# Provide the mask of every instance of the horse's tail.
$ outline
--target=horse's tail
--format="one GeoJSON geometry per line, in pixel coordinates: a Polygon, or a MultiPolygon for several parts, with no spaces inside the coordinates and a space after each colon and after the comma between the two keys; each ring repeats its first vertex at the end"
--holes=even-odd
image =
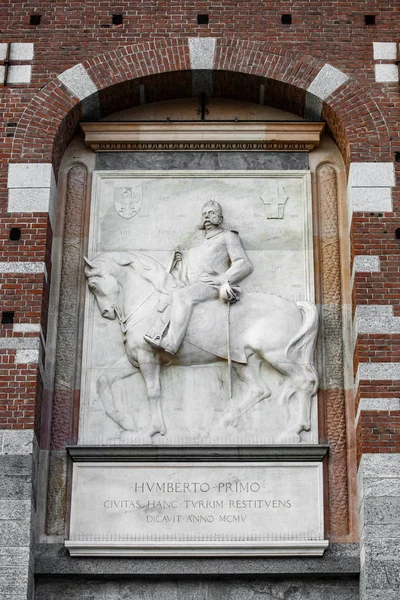
{"type": "Polygon", "coordinates": [[[318,329],[318,321],[319,319],[317,307],[312,303],[304,301],[296,302],[302,315],[303,321],[302,325],[296,336],[291,340],[286,350],[287,357],[296,360],[301,354],[301,362],[312,366],[314,362],[314,354],[318,329]]]}

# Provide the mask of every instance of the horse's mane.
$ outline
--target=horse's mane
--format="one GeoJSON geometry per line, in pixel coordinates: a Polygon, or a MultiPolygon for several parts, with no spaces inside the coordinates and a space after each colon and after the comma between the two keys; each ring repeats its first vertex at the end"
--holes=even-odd
{"type": "Polygon", "coordinates": [[[132,266],[142,277],[148,281],[161,293],[169,294],[170,290],[177,287],[177,282],[173,276],[155,259],[148,255],[138,251],[125,251],[123,252],[107,252],[99,254],[92,262],[97,268],[97,265],[101,271],[102,267],[107,269],[115,275],[115,264],[122,266],[132,266]]]}

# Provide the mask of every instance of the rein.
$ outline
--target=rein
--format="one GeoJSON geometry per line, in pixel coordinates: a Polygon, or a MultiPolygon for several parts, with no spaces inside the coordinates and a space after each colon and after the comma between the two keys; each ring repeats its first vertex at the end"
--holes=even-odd
{"type": "Polygon", "coordinates": [[[144,315],[138,320],[133,323],[129,324],[129,321],[134,314],[149,300],[156,290],[153,290],[138,306],[133,309],[124,319],[115,305],[114,308],[116,314],[123,334],[126,334],[128,330],[135,326],[137,324],[143,319],[145,315],[144,315]]]}

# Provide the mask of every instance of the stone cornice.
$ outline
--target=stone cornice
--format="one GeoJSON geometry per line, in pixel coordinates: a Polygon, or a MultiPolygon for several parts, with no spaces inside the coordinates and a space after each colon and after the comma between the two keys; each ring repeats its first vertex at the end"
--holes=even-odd
{"type": "Polygon", "coordinates": [[[85,144],[97,152],[158,151],[248,151],[310,152],[318,147],[325,125],[321,122],[294,121],[256,122],[217,122],[104,122],[82,123],[81,127],[85,137],[85,144]]]}

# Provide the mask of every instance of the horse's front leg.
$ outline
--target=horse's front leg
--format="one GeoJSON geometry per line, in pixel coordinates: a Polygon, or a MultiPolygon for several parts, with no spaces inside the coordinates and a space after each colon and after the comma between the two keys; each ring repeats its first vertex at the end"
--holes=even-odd
{"type": "Polygon", "coordinates": [[[150,404],[151,420],[150,427],[147,433],[149,437],[152,437],[158,433],[165,436],[166,430],[162,410],[161,395],[160,366],[155,356],[151,354],[147,354],[139,358],[139,367],[143,377],[146,387],[148,399],[150,404]]]}
{"type": "Polygon", "coordinates": [[[126,357],[123,357],[110,369],[99,376],[96,382],[96,386],[97,392],[103,404],[107,416],[111,419],[123,429],[127,431],[135,432],[137,429],[133,416],[129,413],[124,397],[118,400],[112,390],[113,384],[139,372],[139,369],[135,367],[128,361],[126,357]]]}

